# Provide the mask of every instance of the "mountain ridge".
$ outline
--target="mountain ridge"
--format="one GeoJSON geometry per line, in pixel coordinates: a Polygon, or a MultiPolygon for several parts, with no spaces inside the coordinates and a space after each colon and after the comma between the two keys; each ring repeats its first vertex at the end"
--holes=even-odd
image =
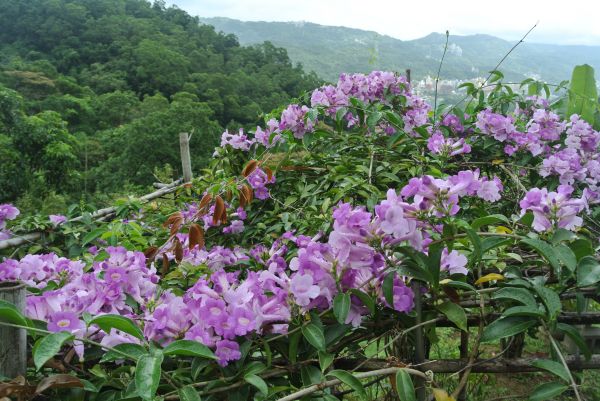
{"type": "MultiPolygon", "coordinates": [[[[445,33],[433,32],[421,38],[408,40],[402,40],[375,32],[340,26],[329,26],[303,21],[278,22],[258,21],[242,21],[224,17],[198,18],[203,23],[214,26],[216,30],[236,35],[241,44],[256,44],[268,41],[287,50],[291,59],[325,79],[335,81],[340,72],[367,72],[374,69],[386,69],[400,71],[410,68],[414,77],[419,79],[436,74],[442,54],[446,37],[445,33]]],[[[555,83],[569,78],[573,65],[586,63],[600,69],[600,46],[578,45],[559,45],[523,42],[518,46],[500,68],[508,79],[521,81],[529,76],[555,83]]],[[[486,34],[450,35],[448,49],[442,70],[442,78],[463,80],[477,78],[495,67],[498,61],[517,43],[486,34]]]]}

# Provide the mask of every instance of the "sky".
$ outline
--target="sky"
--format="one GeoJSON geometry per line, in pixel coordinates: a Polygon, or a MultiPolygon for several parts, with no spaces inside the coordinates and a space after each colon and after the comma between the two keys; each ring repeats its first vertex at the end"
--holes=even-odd
{"type": "Polygon", "coordinates": [[[498,1],[448,0],[442,1],[420,0],[214,0],[167,0],[167,5],[173,4],[195,16],[206,17],[226,17],[249,21],[306,21],[326,25],[343,26],[373,31],[403,40],[420,38],[432,32],[444,32],[448,30],[451,35],[486,34],[497,36],[509,40],[518,40],[537,22],[537,26],[526,40],[530,42],[560,44],[600,45],[600,0],[544,0],[502,0],[498,1]]]}

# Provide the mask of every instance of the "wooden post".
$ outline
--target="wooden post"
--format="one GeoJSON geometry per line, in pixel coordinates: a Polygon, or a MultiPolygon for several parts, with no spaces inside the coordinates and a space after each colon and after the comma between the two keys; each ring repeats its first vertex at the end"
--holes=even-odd
{"type": "MultiPolygon", "coordinates": [[[[21,375],[25,375],[26,371],[27,353],[27,337],[26,330],[9,327],[0,326],[0,375],[11,378],[21,375]]],[[[2,282],[0,285],[0,300],[6,301],[16,306],[19,311],[23,314],[25,307],[26,287],[24,283],[18,282],[2,282]]]]}
{"type": "Polygon", "coordinates": [[[182,165],[183,173],[183,179],[184,183],[191,182],[192,178],[191,159],[190,155],[189,142],[190,138],[188,134],[184,132],[179,134],[180,149],[182,165]]]}
{"type": "Polygon", "coordinates": [[[407,81],[410,85],[411,81],[411,69],[406,69],[406,75],[407,81]]]}
{"type": "MultiPolygon", "coordinates": [[[[461,330],[460,345],[460,358],[466,360],[469,356],[469,351],[468,347],[469,343],[469,332],[461,330]]],[[[460,393],[457,398],[458,401],[467,401],[467,391],[466,393],[467,386],[465,386],[460,393]]]]}
{"type": "MultiPolygon", "coordinates": [[[[422,322],[422,297],[420,284],[416,279],[412,283],[412,288],[414,295],[414,303],[416,314],[416,324],[420,326],[416,328],[415,337],[415,362],[417,365],[423,363],[425,360],[425,345],[423,329],[420,325],[422,322]]],[[[415,383],[417,399],[419,401],[425,401],[426,397],[425,381],[421,378],[416,378],[415,383]]]]}

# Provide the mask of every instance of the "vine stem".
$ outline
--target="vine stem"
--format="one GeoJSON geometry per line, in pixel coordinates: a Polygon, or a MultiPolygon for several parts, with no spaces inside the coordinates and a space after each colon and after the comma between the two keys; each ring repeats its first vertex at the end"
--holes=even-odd
{"type": "MultiPolygon", "coordinates": [[[[496,71],[500,66],[508,57],[527,37],[537,26],[538,22],[536,22],[523,36],[501,59],[494,68],[489,74],[487,78],[480,84],[479,89],[481,89],[485,87],[492,76],[494,71],[496,71]]],[[[443,116],[444,118],[450,113],[452,109],[463,103],[471,95],[467,95],[461,99],[456,103],[454,104],[452,108],[447,111],[443,116]]],[[[472,103],[472,98],[465,107],[465,110],[472,103]]],[[[434,128],[438,128],[437,122],[434,128]]]]}
{"type": "Polygon", "coordinates": [[[446,30],[446,40],[441,60],[440,61],[435,81],[434,104],[434,108],[433,112],[434,112],[433,120],[435,121],[437,116],[437,112],[438,90],[438,85],[441,71],[445,56],[447,51],[449,39],[449,32],[450,31],[446,30]]]}
{"type": "MultiPolygon", "coordinates": [[[[120,355],[127,359],[131,359],[131,355],[128,354],[119,350],[88,339],[78,338],[74,338],[75,341],[80,341],[92,345],[97,346],[108,351],[111,351],[120,355]]],[[[3,322],[0,322],[0,326],[4,326],[22,329],[40,334],[44,334],[49,335],[54,333],[47,330],[40,329],[21,325],[3,322]]]]}
{"type": "Polygon", "coordinates": [[[562,364],[565,368],[569,377],[571,386],[575,394],[575,396],[578,401],[583,401],[579,393],[577,384],[574,379],[560,348],[556,342],[550,331],[543,321],[544,328],[552,345],[556,352],[562,364]]]}
{"type": "Polygon", "coordinates": [[[484,299],[482,294],[479,295],[480,301],[480,313],[481,319],[480,319],[477,337],[473,348],[470,354],[467,366],[461,376],[459,383],[457,387],[452,394],[452,398],[457,398],[461,393],[468,383],[468,378],[473,366],[476,359],[479,353],[479,348],[484,328],[484,316],[485,304],[484,299]]]}
{"type": "MultiPolygon", "coordinates": [[[[278,399],[278,401],[291,401],[296,400],[313,393],[342,383],[339,379],[333,379],[316,384],[305,388],[282,398],[278,399]]],[[[391,367],[367,372],[363,372],[355,374],[354,377],[358,379],[362,379],[375,376],[390,375],[402,370],[412,375],[417,376],[426,380],[431,379],[424,373],[418,370],[407,368],[391,367]]]]}

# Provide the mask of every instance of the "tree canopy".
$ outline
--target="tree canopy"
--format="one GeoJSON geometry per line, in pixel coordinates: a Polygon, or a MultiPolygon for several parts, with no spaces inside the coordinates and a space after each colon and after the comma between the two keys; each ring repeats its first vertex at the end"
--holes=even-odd
{"type": "Polygon", "coordinates": [[[235,36],[222,34],[176,7],[167,7],[160,0],[153,3],[144,0],[102,1],[83,0],[63,1],[54,0],[14,1],[0,0],[0,141],[2,145],[0,175],[3,190],[0,201],[16,200],[37,190],[36,197],[55,192],[62,194],[69,200],[77,200],[83,192],[89,195],[122,191],[124,187],[146,185],[154,181],[153,170],[169,165],[178,169],[178,132],[195,130],[191,146],[195,168],[206,163],[223,129],[229,126],[253,126],[259,121],[260,114],[279,106],[318,84],[317,76],[305,74],[300,65],[293,66],[285,50],[268,43],[248,47],[240,45],[235,36]]]}

